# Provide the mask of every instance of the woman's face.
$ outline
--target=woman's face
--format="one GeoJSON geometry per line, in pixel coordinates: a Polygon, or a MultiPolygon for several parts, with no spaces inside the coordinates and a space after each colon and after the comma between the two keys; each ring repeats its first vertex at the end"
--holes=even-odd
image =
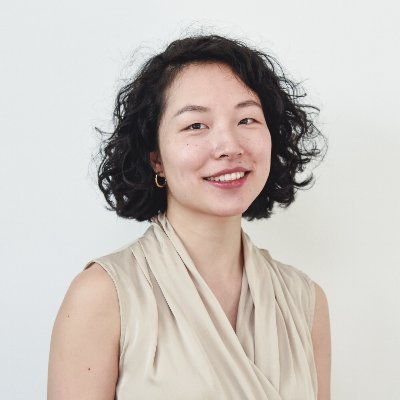
{"type": "Polygon", "coordinates": [[[271,139],[258,96],[253,92],[225,65],[214,63],[190,64],[180,71],[167,91],[165,108],[159,125],[159,145],[160,153],[153,152],[150,156],[154,169],[167,179],[167,211],[212,215],[223,217],[241,215],[256,198],[266,183],[270,168],[271,139]],[[237,171],[237,175],[225,175],[232,172],[237,171]],[[217,177],[213,180],[205,179],[212,176],[217,177]]]}

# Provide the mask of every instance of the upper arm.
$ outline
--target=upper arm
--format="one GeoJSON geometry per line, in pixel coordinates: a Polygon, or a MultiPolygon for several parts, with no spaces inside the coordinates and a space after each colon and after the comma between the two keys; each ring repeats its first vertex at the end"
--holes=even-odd
{"type": "Polygon", "coordinates": [[[118,374],[120,324],[118,300],[116,290],[110,277],[104,269],[98,264],[94,264],[89,268],[78,274],[69,287],[59,311],[53,329],[50,349],[48,383],[48,400],[76,400],[83,399],[110,400],[115,398],[115,390],[118,374]]]}
{"type": "Polygon", "coordinates": [[[328,304],[326,296],[322,288],[314,282],[315,290],[315,306],[314,317],[311,335],[313,344],[314,356],[316,366],[318,383],[318,400],[330,400],[331,361],[331,344],[330,325],[328,304]]]}

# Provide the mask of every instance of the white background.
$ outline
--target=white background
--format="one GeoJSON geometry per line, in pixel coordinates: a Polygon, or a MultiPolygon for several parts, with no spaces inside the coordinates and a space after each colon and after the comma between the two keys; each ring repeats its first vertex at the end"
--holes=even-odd
{"type": "Polygon", "coordinates": [[[258,245],[269,249],[274,257],[302,269],[324,288],[330,304],[332,339],[332,390],[334,399],[399,399],[400,320],[399,223],[399,135],[399,12],[395,1],[249,1],[241,2],[206,0],[196,2],[180,1],[81,1],[14,1],[2,6],[0,17],[0,113],[1,117],[0,174],[1,271],[0,288],[1,314],[0,397],[6,399],[44,399],[46,391],[48,352],[53,321],[70,281],[91,258],[102,255],[138,237],[148,225],[119,219],[104,208],[105,203],[96,187],[90,159],[97,149],[97,137],[93,127],[110,128],[112,108],[117,89],[134,70],[131,62],[134,49],[141,48],[139,62],[185,32],[196,32],[201,26],[241,38],[274,54],[295,79],[303,81],[312,102],[321,107],[320,127],[329,139],[329,151],[324,163],[316,169],[316,185],[309,191],[299,193],[296,203],[268,220],[242,225],[258,245]]]}

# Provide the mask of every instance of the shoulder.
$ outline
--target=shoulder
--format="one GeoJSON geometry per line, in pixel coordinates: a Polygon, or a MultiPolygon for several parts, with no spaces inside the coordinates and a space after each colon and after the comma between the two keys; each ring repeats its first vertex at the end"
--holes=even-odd
{"type": "Polygon", "coordinates": [[[81,309],[86,308],[100,308],[105,311],[115,307],[118,302],[114,283],[108,272],[99,264],[95,262],[92,262],[81,272],[73,279],[67,292],[64,302],[66,302],[70,305],[79,306],[81,309]]]}
{"type": "Polygon", "coordinates": [[[111,341],[119,341],[119,313],[118,298],[114,283],[106,271],[98,263],[92,263],[90,267],[79,273],[72,281],[67,291],[57,316],[54,329],[55,333],[61,332],[76,335],[80,334],[97,336],[99,331],[95,327],[100,327],[102,332],[107,334],[111,341]],[[109,321],[107,325],[103,325],[105,320],[109,321]]]}
{"type": "Polygon", "coordinates": [[[269,263],[280,276],[284,279],[286,283],[291,284],[289,283],[295,284],[304,283],[308,287],[312,287],[313,283],[309,276],[303,271],[298,268],[275,259],[272,257],[268,250],[264,249],[260,249],[262,253],[269,263]]]}
{"type": "Polygon", "coordinates": [[[291,265],[278,260],[274,259],[269,252],[265,249],[261,249],[262,252],[269,265],[271,266],[275,273],[280,279],[289,289],[292,294],[305,295],[303,294],[308,293],[311,297],[314,302],[315,290],[314,285],[312,280],[305,272],[298,268],[291,265]]]}
{"type": "Polygon", "coordinates": [[[261,249],[262,252],[269,265],[272,269],[272,279],[276,282],[275,285],[279,285],[284,290],[296,305],[301,315],[303,315],[310,333],[311,331],[315,308],[315,295],[316,295],[314,282],[312,280],[305,272],[293,266],[277,260],[273,258],[267,250],[261,249]]]}
{"type": "Polygon", "coordinates": [[[142,247],[141,243],[144,237],[143,236],[107,254],[94,258],[85,265],[84,270],[88,269],[94,262],[100,265],[107,273],[114,283],[115,286],[118,293],[129,289],[129,285],[138,280],[143,276],[150,282],[150,280],[145,257],[143,255],[142,247]]]}
{"type": "Polygon", "coordinates": [[[314,284],[310,277],[306,273],[300,269],[294,266],[272,258],[270,254],[265,250],[269,259],[270,263],[278,270],[282,277],[289,286],[295,286],[299,288],[303,286],[310,290],[314,290],[314,284]]]}
{"type": "Polygon", "coordinates": [[[113,282],[107,273],[99,264],[93,263],[90,267],[80,273],[74,278],[69,287],[57,315],[52,334],[50,349],[48,384],[48,393],[49,399],[65,399],[73,397],[77,399],[82,398],[82,393],[90,393],[97,398],[113,398],[118,372],[120,325],[117,295],[113,282]]]}

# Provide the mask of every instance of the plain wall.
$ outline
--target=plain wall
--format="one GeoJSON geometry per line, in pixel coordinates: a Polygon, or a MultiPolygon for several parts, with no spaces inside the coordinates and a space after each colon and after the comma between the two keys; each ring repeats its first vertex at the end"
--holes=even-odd
{"type": "Polygon", "coordinates": [[[302,81],[309,94],[309,101],[321,107],[319,125],[329,140],[329,150],[324,162],[315,170],[316,182],[311,190],[298,193],[296,202],[287,210],[280,210],[269,220],[242,224],[255,243],[268,249],[275,258],[300,268],[324,288],[330,305],[332,340],[332,391],[334,399],[399,399],[400,320],[399,229],[399,91],[398,10],[396,1],[253,1],[241,2],[206,0],[200,2],[174,1],[70,1],[9,2],[3,5],[0,16],[0,121],[1,125],[0,166],[1,279],[0,283],[1,331],[0,397],[10,399],[43,399],[46,395],[47,367],[51,330],[56,314],[70,282],[91,258],[105,254],[138,237],[149,225],[119,219],[104,208],[105,202],[95,184],[90,160],[97,148],[97,137],[93,127],[109,128],[116,91],[135,69],[131,62],[134,49],[141,48],[139,61],[187,31],[192,32],[203,26],[241,38],[274,54],[294,79],[302,81]]]}

